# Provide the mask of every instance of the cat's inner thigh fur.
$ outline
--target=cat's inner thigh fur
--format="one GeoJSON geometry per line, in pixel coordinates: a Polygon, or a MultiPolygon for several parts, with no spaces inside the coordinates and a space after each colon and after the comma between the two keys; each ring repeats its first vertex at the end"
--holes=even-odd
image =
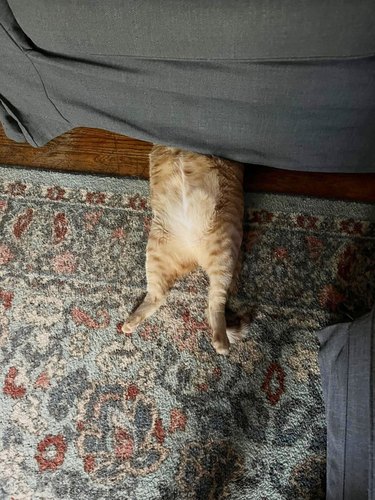
{"type": "Polygon", "coordinates": [[[122,328],[126,332],[131,331],[158,309],[163,302],[169,289],[177,279],[201,265],[209,277],[208,320],[213,332],[213,345],[218,353],[228,354],[229,342],[226,330],[225,309],[228,291],[238,270],[239,253],[242,239],[243,205],[243,166],[234,162],[162,146],[154,146],[150,155],[150,184],[153,218],[147,248],[146,259],[147,293],[142,303],[129,317],[122,328]]]}

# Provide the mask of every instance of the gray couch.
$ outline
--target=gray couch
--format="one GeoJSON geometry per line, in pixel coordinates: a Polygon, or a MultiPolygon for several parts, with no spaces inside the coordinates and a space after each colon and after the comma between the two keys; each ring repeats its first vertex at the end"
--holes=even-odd
{"type": "Polygon", "coordinates": [[[226,0],[141,0],[134,2],[127,0],[0,0],[0,119],[9,137],[40,146],[66,131],[78,126],[97,127],[153,142],[165,143],[246,162],[290,169],[341,172],[375,172],[375,0],[334,0],[314,2],[310,0],[237,0],[233,2],[226,0]]]}

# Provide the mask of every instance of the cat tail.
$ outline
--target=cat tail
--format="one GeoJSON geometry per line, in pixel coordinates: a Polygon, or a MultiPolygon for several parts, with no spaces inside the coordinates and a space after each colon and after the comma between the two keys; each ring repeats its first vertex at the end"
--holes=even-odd
{"type": "Polygon", "coordinates": [[[227,307],[225,312],[226,320],[227,325],[226,330],[229,342],[232,344],[242,340],[246,338],[249,331],[251,320],[248,316],[241,316],[235,313],[228,308],[227,307]]]}

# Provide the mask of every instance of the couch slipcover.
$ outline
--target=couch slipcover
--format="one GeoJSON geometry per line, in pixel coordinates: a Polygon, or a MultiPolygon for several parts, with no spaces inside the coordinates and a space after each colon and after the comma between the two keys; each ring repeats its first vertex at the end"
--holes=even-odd
{"type": "Polygon", "coordinates": [[[9,137],[38,147],[67,130],[81,126],[102,128],[152,142],[164,143],[245,162],[298,170],[357,172],[375,172],[375,30],[374,26],[375,3],[371,0],[331,0],[327,2],[311,2],[307,0],[255,1],[164,0],[159,2],[148,0],[130,1],[110,0],[103,2],[92,0],[0,0],[0,119],[9,137]]]}

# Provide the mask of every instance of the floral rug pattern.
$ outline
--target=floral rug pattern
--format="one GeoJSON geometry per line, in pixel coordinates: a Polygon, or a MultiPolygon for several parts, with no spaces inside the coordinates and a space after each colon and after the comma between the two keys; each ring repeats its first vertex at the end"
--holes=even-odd
{"type": "Polygon", "coordinates": [[[229,358],[218,356],[212,348],[205,315],[208,279],[199,270],[174,286],[164,307],[129,336],[121,333],[121,324],[145,292],[145,249],[151,216],[148,200],[148,183],[144,181],[40,172],[34,175],[26,170],[0,168],[0,498],[9,500],[38,499],[252,499],[283,500],[324,498],[325,466],[325,417],[317,358],[319,347],[314,332],[325,325],[357,316],[371,309],[375,296],[375,218],[359,216],[356,204],[327,201],[309,200],[315,207],[312,214],[298,198],[248,194],[244,242],[244,263],[237,295],[230,298],[231,308],[251,321],[245,340],[232,347],[229,358]]]}

